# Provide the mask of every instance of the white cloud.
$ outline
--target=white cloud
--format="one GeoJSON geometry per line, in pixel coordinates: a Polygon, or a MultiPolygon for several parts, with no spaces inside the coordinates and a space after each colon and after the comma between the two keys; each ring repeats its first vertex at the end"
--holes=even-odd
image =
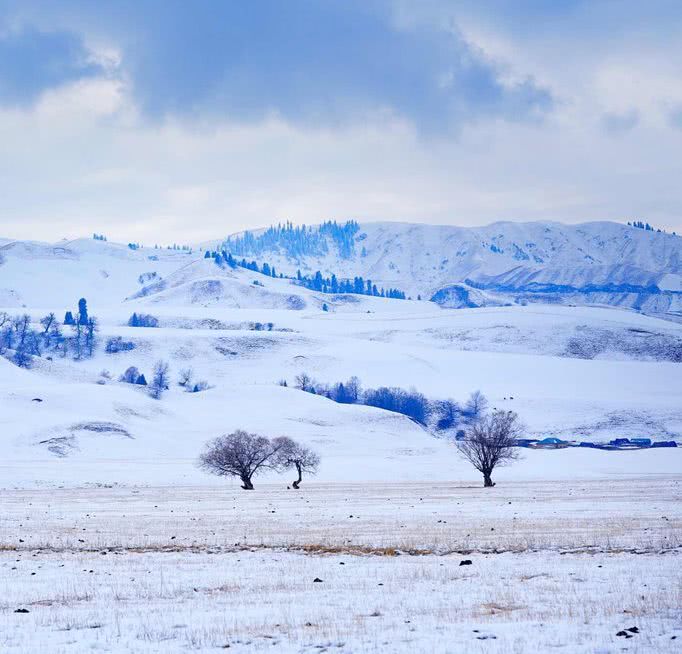
{"type": "MultiPolygon", "coordinates": [[[[682,198],[678,190],[681,168],[682,131],[670,123],[670,113],[682,104],[678,72],[673,65],[659,65],[653,55],[630,67],[626,56],[616,65],[611,57],[592,64],[587,54],[569,56],[473,27],[464,34],[497,61],[504,59],[511,79],[531,74],[558,94],[562,102],[543,125],[527,125],[491,120],[467,125],[456,135],[423,138],[411,124],[389,113],[362,120],[343,128],[293,126],[275,117],[250,125],[182,120],[150,122],[139,115],[123,80],[115,77],[78,82],[47,92],[31,110],[0,110],[0,138],[4,146],[0,164],[0,236],[53,239],[102,232],[114,239],[154,242],[203,240],[285,219],[310,223],[329,218],[477,224],[503,219],[576,221],[640,217],[670,229],[682,230],[682,198]],[[603,115],[628,116],[637,114],[637,124],[615,136],[603,128],[603,115]]],[[[116,66],[116,52],[101,48],[99,52],[116,66]]]]}

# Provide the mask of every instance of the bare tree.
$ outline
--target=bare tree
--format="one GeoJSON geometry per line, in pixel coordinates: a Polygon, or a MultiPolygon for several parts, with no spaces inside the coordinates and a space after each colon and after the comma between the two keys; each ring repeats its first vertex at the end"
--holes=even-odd
{"type": "Polygon", "coordinates": [[[476,421],[486,413],[488,406],[488,399],[478,390],[471,394],[465,405],[464,409],[462,412],[466,418],[472,422],[476,421]]]}
{"type": "Polygon", "coordinates": [[[72,332],[72,336],[70,340],[70,344],[73,351],[73,358],[76,360],[80,360],[83,355],[85,335],[85,328],[78,316],[75,322],[71,324],[72,332]]]}
{"type": "Polygon", "coordinates": [[[303,372],[295,377],[295,384],[298,389],[305,391],[310,391],[313,385],[313,380],[307,373],[303,372]]]}
{"type": "Polygon", "coordinates": [[[283,444],[278,444],[263,436],[238,430],[230,434],[221,436],[208,443],[205,450],[200,456],[199,465],[205,471],[216,475],[238,477],[241,481],[243,490],[253,490],[252,477],[266,469],[277,469],[279,463],[276,457],[283,444]]]}
{"type": "Polygon", "coordinates": [[[191,381],[193,377],[193,371],[191,368],[187,368],[180,371],[178,381],[179,386],[187,388],[191,387],[191,381]]]}
{"type": "Polygon", "coordinates": [[[353,376],[346,382],[346,392],[349,398],[350,403],[356,403],[359,401],[362,391],[361,382],[357,376],[353,376]]]}
{"type": "Polygon", "coordinates": [[[7,349],[11,349],[14,341],[14,333],[10,317],[5,313],[0,313],[0,354],[4,354],[7,349]]]}
{"type": "Polygon", "coordinates": [[[51,327],[55,324],[56,320],[55,314],[51,312],[42,318],[41,318],[40,322],[44,329],[42,335],[46,337],[51,327]]]}
{"type": "Polygon", "coordinates": [[[85,326],[84,336],[85,340],[85,348],[89,357],[92,357],[96,346],[97,339],[96,335],[98,330],[98,324],[97,320],[94,316],[90,316],[85,326]]]}
{"type": "Polygon", "coordinates": [[[150,396],[155,399],[160,399],[163,393],[169,386],[169,364],[163,361],[158,361],[154,367],[153,377],[152,382],[149,387],[150,396]]]}
{"type": "Polygon", "coordinates": [[[484,416],[470,426],[465,435],[465,439],[456,443],[460,453],[484,476],[484,487],[493,487],[492,474],[496,466],[506,464],[518,458],[518,451],[515,447],[515,443],[522,430],[522,426],[515,412],[496,410],[490,415],[484,416]]]}
{"type": "Polygon", "coordinates": [[[274,440],[274,444],[278,446],[277,461],[279,469],[284,470],[291,469],[295,469],[297,473],[297,479],[292,483],[293,489],[298,489],[302,480],[302,476],[304,472],[311,475],[316,474],[320,461],[319,455],[310,449],[288,437],[280,437],[274,440]]]}
{"type": "Polygon", "coordinates": [[[14,361],[17,366],[27,368],[31,366],[31,355],[40,355],[39,344],[35,334],[31,328],[31,320],[28,314],[13,318],[14,340],[13,346],[15,351],[14,361]]]}
{"type": "Polygon", "coordinates": [[[437,431],[443,431],[456,428],[462,414],[462,409],[454,400],[448,399],[449,400],[438,401],[433,404],[433,411],[436,416],[436,421],[435,426],[437,431]]]}

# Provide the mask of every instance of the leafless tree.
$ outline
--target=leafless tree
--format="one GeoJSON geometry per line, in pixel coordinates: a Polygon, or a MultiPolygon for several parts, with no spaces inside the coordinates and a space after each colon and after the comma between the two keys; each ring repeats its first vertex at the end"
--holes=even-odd
{"type": "Polygon", "coordinates": [[[359,401],[362,391],[361,382],[357,376],[353,376],[346,382],[346,392],[349,398],[350,403],[356,403],[359,401]]]}
{"type": "Polygon", "coordinates": [[[474,422],[484,415],[487,411],[488,407],[488,399],[478,390],[471,394],[464,407],[463,413],[469,421],[474,422]]]}
{"type": "Polygon", "coordinates": [[[55,324],[56,320],[55,314],[51,312],[42,318],[41,318],[40,322],[44,329],[42,335],[46,337],[48,333],[53,324],[55,324]]]}
{"type": "Polygon", "coordinates": [[[320,461],[319,455],[310,449],[288,437],[280,437],[274,440],[274,444],[278,447],[277,460],[278,466],[280,470],[295,469],[297,473],[297,479],[292,483],[293,489],[298,489],[302,480],[302,476],[304,472],[310,475],[316,474],[320,461]]]}
{"type": "Polygon", "coordinates": [[[276,457],[283,444],[276,443],[263,436],[238,430],[230,434],[221,436],[208,443],[205,450],[200,456],[199,465],[205,471],[216,475],[238,477],[241,481],[243,490],[253,490],[252,477],[266,469],[277,469],[279,462],[276,457]]]}
{"type": "Polygon", "coordinates": [[[90,316],[86,324],[84,331],[85,348],[89,357],[92,357],[95,349],[97,340],[96,336],[98,329],[97,319],[93,316],[90,316]]]}
{"type": "Polygon", "coordinates": [[[155,399],[160,399],[162,395],[169,387],[169,364],[163,361],[159,361],[154,365],[153,378],[149,388],[150,396],[155,399]]]}
{"type": "Polygon", "coordinates": [[[523,429],[516,412],[496,410],[491,414],[482,417],[471,425],[465,435],[465,439],[456,443],[460,453],[484,476],[484,487],[493,487],[492,474],[496,466],[507,464],[518,458],[518,450],[515,446],[515,442],[523,429]]]}
{"type": "Polygon", "coordinates": [[[30,367],[31,363],[31,358],[33,355],[40,356],[40,344],[35,333],[31,328],[31,320],[28,314],[13,318],[12,324],[14,331],[14,340],[13,345],[15,352],[13,361],[20,367],[30,367]]]}
{"type": "Polygon", "coordinates": [[[296,388],[305,391],[309,391],[312,387],[313,383],[312,379],[307,373],[303,372],[295,377],[295,382],[296,388]]]}
{"type": "Polygon", "coordinates": [[[187,388],[191,386],[191,381],[193,377],[193,371],[191,368],[187,368],[180,371],[179,375],[178,384],[179,386],[187,388]]]}
{"type": "Polygon", "coordinates": [[[0,312],[0,354],[2,354],[9,348],[11,348],[13,340],[13,335],[11,319],[9,315],[5,312],[0,312]]]}
{"type": "Polygon", "coordinates": [[[70,344],[73,352],[73,357],[75,360],[79,360],[83,357],[85,334],[85,327],[81,322],[78,316],[75,321],[71,326],[72,330],[72,336],[70,340],[70,344]]]}

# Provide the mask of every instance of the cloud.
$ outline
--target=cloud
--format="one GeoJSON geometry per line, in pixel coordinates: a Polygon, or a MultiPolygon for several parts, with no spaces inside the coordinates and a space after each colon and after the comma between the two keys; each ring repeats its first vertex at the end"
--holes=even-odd
{"type": "MultiPolygon", "coordinates": [[[[52,239],[98,232],[117,240],[193,242],[286,219],[309,223],[327,219],[394,220],[469,225],[502,220],[626,220],[635,214],[658,226],[681,231],[682,199],[679,192],[681,133],[674,109],[682,106],[682,40],[672,37],[671,22],[648,13],[638,25],[611,5],[612,21],[604,3],[554,3],[498,3],[392,0],[213,2],[107,2],[6,0],[8,29],[0,33],[70,35],[74,57],[56,56],[56,61],[75,61],[68,75],[34,78],[14,101],[0,99],[0,236],[52,239]]],[[[41,49],[40,66],[51,60],[41,49]]]]}
{"type": "Polygon", "coordinates": [[[640,118],[637,110],[630,110],[622,113],[606,113],[602,116],[601,121],[603,127],[607,133],[615,135],[630,131],[638,125],[640,118]]]}
{"type": "MultiPolygon", "coordinates": [[[[114,43],[120,54],[120,74],[128,80],[136,103],[149,118],[162,119],[169,116],[214,118],[255,122],[275,114],[293,123],[322,125],[347,124],[373,116],[392,114],[407,118],[425,133],[446,131],[487,116],[513,121],[538,120],[553,107],[552,95],[528,76],[511,85],[503,81],[501,67],[455,32],[424,25],[396,26],[390,3],[355,0],[307,0],[243,2],[186,2],[182,0],[148,0],[143,3],[121,0],[115,3],[65,2],[61,14],[57,10],[43,7],[57,24],[75,24],[64,17],[77,15],[77,22],[90,39],[114,43]]],[[[46,20],[39,11],[23,19],[46,20]]]]}
{"type": "Polygon", "coordinates": [[[625,143],[586,123],[568,127],[552,122],[541,127],[528,123],[480,122],[464,128],[457,139],[437,141],[422,138],[410,121],[396,117],[340,127],[296,125],[275,116],[255,124],[225,121],[204,130],[185,120],[171,119],[152,125],[131,113],[130,102],[118,82],[80,81],[45,95],[30,111],[0,110],[0,138],[4,151],[0,163],[0,209],[3,236],[55,239],[99,232],[122,242],[194,242],[287,219],[311,224],[326,219],[394,220],[469,225],[505,219],[582,221],[593,219],[625,220],[635,214],[661,226],[679,230],[682,200],[677,190],[682,132],[672,130],[672,135],[641,127],[625,143]]]}
{"type": "Polygon", "coordinates": [[[669,124],[676,129],[682,130],[682,106],[678,106],[669,111],[668,117],[669,124]]]}
{"type": "Polygon", "coordinates": [[[97,63],[89,59],[89,53],[84,47],[82,39],[75,34],[63,31],[45,32],[28,27],[23,29],[0,32],[0,104],[26,105],[35,101],[44,91],[78,79],[90,78],[103,74],[103,68],[97,63]]]}

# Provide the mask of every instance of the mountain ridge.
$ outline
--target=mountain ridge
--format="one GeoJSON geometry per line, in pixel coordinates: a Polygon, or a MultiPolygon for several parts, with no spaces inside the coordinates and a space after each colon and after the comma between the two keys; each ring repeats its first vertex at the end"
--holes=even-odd
{"type": "MultiPolygon", "coordinates": [[[[412,295],[433,299],[445,306],[473,306],[467,299],[453,302],[446,297],[448,288],[464,290],[466,296],[474,289],[504,296],[489,302],[554,302],[624,306],[659,313],[682,311],[682,240],[679,236],[606,221],[594,221],[572,225],[551,221],[514,222],[499,221],[482,227],[468,227],[388,222],[357,223],[351,256],[341,256],[330,246],[326,252],[317,251],[298,255],[286,250],[282,232],[282,243],[277,244],[277,228],[264,239],[262,235],[273,229],[240,232],[225,239],[218,247],[232,251],[237,247],[240,256],[259,257],[292,276],[300,268],[305,275],[319,270],[324,274],[345,277],[360,275],[382,285],[402,288],[412,295]]],[[[312,232],[320,228],[311,225],[312,232]]]]}
{"type": "MultiPolygon", "coordinates": [[[[360,276],[381,287],[401,289],[414,298],[430,299],[444,307],[456,308],[510,304],[543,303],[608,305],[662,315],[682,317],[682,237],[607,221],[597,221],[568,225],[555,221],[512,222],[503,220],[480,227],[469,227],[381,221],[336,223],[329,221],[318,225],[295,226],[291,223],[235,233],[224,239],[200,244],[193,252],[161,248],[139,248],[93,239],[64,240],[51,244],[30,240],[0,240],[0,288],[9,299],[18,291],[3,273],[3,260],[57,258],[83,261],[94,274],[99,274],[98,258],[106,256],[121,260],[149,261],[164,279],[178,268],[202,256],[204,249],[229,251],[239,257],[276,267],[277,271],[293,278],[300,272],[311,277],[319,270],[325,276],[348,280],[360,276]]],[[[132,284],[127,282],[126,297],[136,292],[132,284]]]]}

